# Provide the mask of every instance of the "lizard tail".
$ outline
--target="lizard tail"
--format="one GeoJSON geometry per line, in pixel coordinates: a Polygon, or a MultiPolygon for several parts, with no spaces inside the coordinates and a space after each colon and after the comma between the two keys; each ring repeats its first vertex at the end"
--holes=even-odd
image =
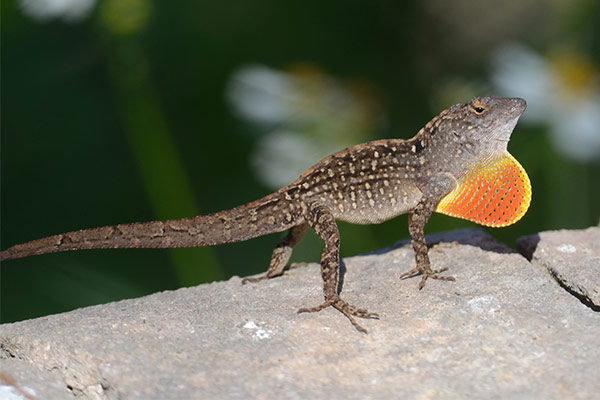
{"type": "Polygon", "coordinates": [[[298,220],[300,210],[295,210],[292,204],[274,193],[264,198],[236,208],[204,216],[175,220],[125,224],[81,230],[52,236],[16,245],[0,252],[0,261],[63,251],[91,249],[142,248],[178,248],[207,246],[244,241],[255,237],[286,230],[302,222],[298,220]]]}

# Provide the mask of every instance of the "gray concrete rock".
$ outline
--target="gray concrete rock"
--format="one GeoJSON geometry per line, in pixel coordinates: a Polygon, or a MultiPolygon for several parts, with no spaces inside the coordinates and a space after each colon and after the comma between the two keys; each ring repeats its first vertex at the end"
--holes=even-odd
{"type": "MultiPolygon", "coordinates": [[[[600,385],[598,375],[600,315],[561,288],[545,270],[535,267],[519,254],[512,253],[479,230],[471,230],[431,236],[430,257],[435,268],[446,266],[457,282],[430,281],[421,292],[417,289],[419,278],[398,280],[399,274],[415,266],[413,251],[408,245],[373,254],[344,259],[342,299],[380,314],[380,320],[359,320],[370,332],[362,335],[338,312],[331,309],[309,314],[296,314],[298,307],[315,306],[322,302],[322,284],[318,264],[292,269],[284,277],[242,286],[240,278],[172,291],[12,324],[0,325],[0,358],[11,358],[32,369],[57,372],[72,395],[84,399],[296,399],[317,398],[340,399],[379,399],[383,398],[590,399],[598,396],[600,385]]],[[[0,364],[5,374],[20,378],[10,365],[0,364]]],[[[34,383],[26,379],[17,383],[31,388],[34,383]]]]}
{"type": "MultiPolygon", "coordinates": [[[[72,398],[72,392],[67,387],[61,375],[57,372],[43,369],[15,358],[2,358],[0,361],[0,399],[5,400],[55,399],[72,398]]],[[[6,355],[6,350],[3,346],[1,350],[6,355]]]]}
{"type": "Polygon", "coordinates": [[[534,263],[543,267],[564,287],[594,309],[600,312],[600,227],[591,227],[583,230],[564,230],[543,232],[538,234],[521,238],[517,241],[517,247],[522,254],[534,263]]]}

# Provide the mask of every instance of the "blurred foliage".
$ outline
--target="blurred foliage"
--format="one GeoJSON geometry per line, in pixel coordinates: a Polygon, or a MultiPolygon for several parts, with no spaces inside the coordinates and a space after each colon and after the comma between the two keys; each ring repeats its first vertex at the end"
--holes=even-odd
{"type": "MultiPolygon", "coordinates": [[[[351,82],[366,82],[378,103],[376,121],[358,134],[366,140],[389,137],[409,138],[444,107],[496,90],[490,75],[494,50],[508,42],[521,43],[551,60],[560,48],[562,70],[574,71],[573,64],[585,59],[585,72],[597,89],[600,60],[600,9],[596,0],[546,2],[539,0],[508,2],[456,0],[450,4],[441,0],[409,1],[284,1],[263,0],[223,2],[191,1],[110,0],[60,2],[62,9],[34,8],[44,0],[2,1],[1,247],[75,229],[129,222],[185,217],[230,208],[258,198],[271,191],[252,164],[266,130],[257,131],[226,98],[232,77],[248,65],[261,65],[276,71],[295,71],[298,65],[309,65],[327,76],[325,87],[348,88],[351,82]]],[[[4,323],[228,277],[265,271],[277,237],[269,236],[248,242],[203,249],[179,250],[106,250],[55,254],[12,261],[0,268],[0,320],[4,323]]],[[[600,213],[599,157],[580,160],[564,157],[551,139],[552,124],[539,121],[519,124],[508,148],[529,173],[533,186],[533,203],[527,215],[516,225],[488,232],[510,246],[517,237],[549,229],[582,228],[597,224],[600,213]]],[[[343,257],[389,245],[408,236],[406,215],[378,226],[356,226],[340,223],[343,257]]],[[[318,261],[321,245],[312,233],[297,248],[292,261],[318,261]]],[[[430,232],[475,226],[471,223],[435,214],[426,228],[430,232]]],[[[581,78],[569,76],[579,86],[581,78]]],[[[341,116],[332,111],[331,120],[341,116]]]]}

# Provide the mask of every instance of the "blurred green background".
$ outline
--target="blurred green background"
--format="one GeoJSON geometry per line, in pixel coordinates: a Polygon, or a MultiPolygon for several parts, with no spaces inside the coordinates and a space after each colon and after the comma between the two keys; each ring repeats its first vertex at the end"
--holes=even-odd
{"type": "MultiPolygon", "coordinates": [[[[409,138],[442,109],[477,95],[495,94],[526,97],[529,106],[508,148],[527,170],[534,186],[531,209],[519,223],[503,229],[487,229],[494,237],[512,246],[517,237],[551,229],[583,228],[598,224],[600,197],[600,2],[588,0],[550,2],[529,0],[511,2],[454,0],[390,1],[229,1],[78,0],[55,2],[44,0],[2,1],[1,5],[2,91],[1,152],[1,247],[72,230],[120,223],[184,217],[214,212],[257,199],[289,181],[321,157],[345,146],[379,138],[409,138]]],[[[15,321],[185,286],[266,271],[276,235],[241,243],[204,249],[83,251],[42,256],[8,262],[1,267],[1,322],[15,321]]],[[[343,257],[369,251],[408,237],[406,215],[378,226],[340,225],[343,257]]],[[[295,250],[293,261],[318,261],[321,245],[312,233],[295,250]]],[[[426,228],[428,233],[476,226],[465,221],[435,214],[426,228]]]]}

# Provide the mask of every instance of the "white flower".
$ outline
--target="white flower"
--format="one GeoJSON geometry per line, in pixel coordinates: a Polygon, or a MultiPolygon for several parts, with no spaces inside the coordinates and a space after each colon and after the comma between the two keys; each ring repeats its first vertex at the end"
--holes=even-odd
{"type": "Polygon", "coordinates": [[[68,22],[78,22],[86,18],[92,12],[97,0],[18,0],[23,13],[32,18],[43,21],[55,18],[61,18],[68,22]]]}
{"type": "Polygon", "coordinates": [[[557,152],[568,158],[583,162],[600,158],[600,75],[597,68],[587,59],[572,50],[559,52],[556,56],[545,58],[522,45],[510,44],[498,49],[493,55],[493,67],[492,80],[502,95],[521,97],[527,100],[528,108],[522,119],[524,123],[548,124],[551,140],[557,152]]]}
{"type": "Polygon", "coordinates": [[[379,102],[368,90],[355,90],[355,86],[340,83],[311,66],[303,65],[289,72],[284,72],[257,65],[241,67],[231,78],[227,90],[227,97],[237,114],[251,125],[260,137],[252,156],[253,165],[261,182],[271,187],[278,188],[291,182],[310,166],[331,153],[362,141],[372,136],[376,124],[381,118],[379,102]]]}

